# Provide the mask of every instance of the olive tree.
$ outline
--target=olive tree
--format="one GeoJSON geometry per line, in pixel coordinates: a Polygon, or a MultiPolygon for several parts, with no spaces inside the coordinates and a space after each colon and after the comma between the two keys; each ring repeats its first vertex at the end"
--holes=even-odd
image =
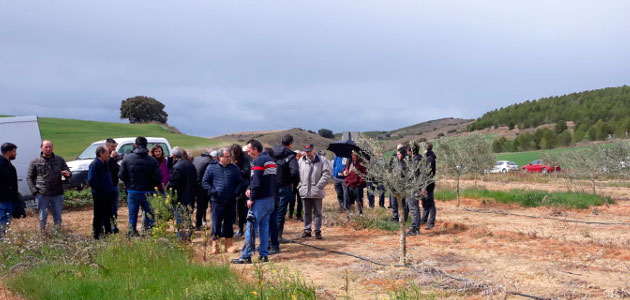
{"type": "MultiPolygon", "coordinates": [[[[399,162],[395,158],[387,159],[383,156],[384,150],[383,143],[379,142],[372,138],[359,136],[356,141],[357,145],[361,150],[357,154],[362,160],[367,162],[367,173],[363,175],[367,181],[377,182],[383,186],[385,190],[395,196],[398,202],[400,233],[400,264],[406,264],[406,237],[403,207],[403,199],[406,197],[419,197],[429,184],[434,182],[430,167],[424,159],[414,159],[408,156],[399,162]]],[[[420,147],[417,143],[410,142],[408,147],[420,147]]]]}
{"type": "Polygon", "coordinates": [[[468,174],[474,172],[475,174],[487,170],[493,166],[495,158],[492,152],[491,145],[484,137],[478,134],[467,135],[438,140],[436,144],[436,151],[439,155],[438,164],[441,169],[456,176],[456,189],[457,205],[459,208],[460,202],[460,179],[462,175],[468,174]]]}

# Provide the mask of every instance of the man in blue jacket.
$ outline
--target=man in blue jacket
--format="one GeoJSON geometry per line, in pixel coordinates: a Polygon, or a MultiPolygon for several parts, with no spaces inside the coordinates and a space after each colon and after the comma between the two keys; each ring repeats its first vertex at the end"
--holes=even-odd
{"type": "Polygon", "coordinates": [[[227,252],[232,253],[236,252],[236,248],[233,247],[232,240],[234,234],[232,226],[236,218],[236,198],[242,191],[243,187],[240,169],[235,165],[231,163],[231,155],[229,149],[223,148],[217,152],[218,162],[210,163],[206,169],[205,173],[202,180],[202,187],[207,191],[211,198],[212,238],[212,246],[211,253],[215,254],[219,252],[218,240],[225,237],[225,247],[227,252]]]}
{"type": "Polygon", "coordinates": [[[261,262],[268,262],[269,232],[269,228],[270,216],[274,208],[274,202],[276,195],[277,184],[276,173],[277,166],[275,162],[263,149],[262,144],[258,141],[254,139],[248,141],[248,154],[252,159],[253,162],[250,186],[246,193],[249,198],[247,205],[251,213],[253,220],[248,215],[248,220],[245,241],[241,255],[238,259],[231,260],[233,264],[248,264],[252,262],[251,257],[255,247],[255,230],[258,229],[260,238],[259,253],[261,262]]]}
{"type": "Polygon", "coordinates": [[[336,156],[333,163],[333,169],[334,187],[337,195],[337,199],[339,203],[340,210],[348,210],[350,205],[349,200],[347,187],[344,182],[346,175],[342,174],[348,163],[349,159],[344,157],[336,156]]]}
{"type": "Polygon", "coordinates": [[[93,229],[93,235],[95,239],[101,238],[103,233],[103,227],[105,234],[112,234],[112,226],[111,222],[113,217],[112,212],[112,202],[116,200],[116,195],[112,181],[111,175],[107,161],[109,160],[110,156],[109,150],[103,146],[98,146],[95,151],[96,157],[89,167],[88,176],[88,182],[91,188],[94,202],[93,229]]]}

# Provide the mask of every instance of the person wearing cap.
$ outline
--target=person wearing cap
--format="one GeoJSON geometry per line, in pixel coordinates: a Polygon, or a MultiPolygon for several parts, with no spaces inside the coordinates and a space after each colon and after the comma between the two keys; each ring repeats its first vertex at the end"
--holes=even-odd
{"type": "Polygon", "coordinates": [[[311,237],[311,229],[313,221],[313,214],[315,214],[314,226],[316,239],[322,239],[321,229],[322,223],[322,200],[325,195],[325,186],[332,180],[332,169],[328,160],[316,154],[314,145],[308,143],[304,148],[305,155],[298,161],[300,177],[300,181],[298,188],[300,195],[303,200],[304,210],[304,230],[302,238],[311,237]]]}

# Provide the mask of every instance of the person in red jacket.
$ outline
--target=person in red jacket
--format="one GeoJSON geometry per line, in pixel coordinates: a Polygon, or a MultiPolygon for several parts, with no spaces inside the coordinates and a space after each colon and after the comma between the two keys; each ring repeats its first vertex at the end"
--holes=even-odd
{"type": "Polygon", "coordinates": [[[366,173],[366,169],[360,159],[354,151],[351,155],[352,160],[347,165],[344,171],[344,176],[346,176],[344,180],[348,190],[348,194],[350,205],[356,202],[358,210],[361,216],[363,212],[363,190],[366,184],[364,177],[366,173]]]}

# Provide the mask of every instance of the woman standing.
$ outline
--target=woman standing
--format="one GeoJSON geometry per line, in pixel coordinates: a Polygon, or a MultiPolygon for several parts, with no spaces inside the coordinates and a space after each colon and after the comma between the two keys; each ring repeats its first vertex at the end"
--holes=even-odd
{"type": "Polygon", "coordinates": [[[157,160],[159,165],[162,178],[161,185],[157,188],[162,192],[164,192],[164,188],[169,181],[171,175],[171,171],[168,167],[167,159],[165,157],[163,148],[159,145],[155,144],[150,151],[151,155],[157,160]]]}

